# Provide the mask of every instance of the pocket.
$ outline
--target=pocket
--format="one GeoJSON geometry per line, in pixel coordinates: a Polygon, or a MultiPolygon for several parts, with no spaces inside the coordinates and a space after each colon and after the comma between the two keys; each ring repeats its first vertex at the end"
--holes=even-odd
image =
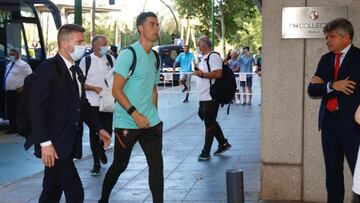
{"type": "Polygon", "coordinates": [[[154,127],[155,132],[155,136],[156,135],[160,137],[162,137],[163,131],[163,122],[162,121],[154,127]]]}

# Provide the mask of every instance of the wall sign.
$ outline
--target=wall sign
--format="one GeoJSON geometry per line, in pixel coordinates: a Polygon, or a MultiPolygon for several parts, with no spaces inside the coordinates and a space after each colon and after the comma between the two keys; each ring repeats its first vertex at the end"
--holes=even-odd
{"type": "Polygon", "coordinates": [[[336,18],[342,17],[347,18],[348,12],[347,6],[338,6],[336,7],[284,7],[282,11],[282,38],[324,38],[323,28],[325,27],[328,22],[336,18]]]}

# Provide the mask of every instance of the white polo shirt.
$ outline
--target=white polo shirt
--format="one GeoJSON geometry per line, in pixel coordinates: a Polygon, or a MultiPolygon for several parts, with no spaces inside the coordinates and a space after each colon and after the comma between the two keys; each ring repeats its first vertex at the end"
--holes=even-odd
{"type": "MultiPolygon", "coordinates": [[[[196,83],[197,85],[197,89],[199,93],[199,101],[209,101],[213,99],[210,95],[210,85],[209,80],[210,79],[197,77],[196,83]]],[[[215,53],[211,54],[209,63],[211,72],[212,71],[222,69],[222,61],[221,57],[218,54],[215,53]]],[[[202,57],[200,62],[199,65],[199,69],[203,72],[208,73],[207,60],[210,53],[208,53],[202,57]]],[[[216,79],[211,79],[211,84],[215,84],[214,83],[216,79]]]]}
{"type": "Polygon", "coordinates": [[[12,66],[13,62],[8,63],[6,69],[4,77],[5,76],[7,75],[5,83],[6,83],[6,90],[15,90],[23,86],[25,77],[32,73],[32,70],[28,63],[20,59],[16,61],[15,62],[14,66],[13,66],[10,71],[10,67],[12,66]]]}
{"type": "MultiPolygon", "coordinates": [[[[90,53],[91,60],[91,64],[88,72],[86,78],[85,84],[93,86],[102,87],[103,89],[107,88],[104,79],[107,78],[109,87],[110,89],[112,86],[112,82],[113,76],[112,78],[113,69],[109,63],[105,55],[101,57],[97,57],[93,52],[91,55],[90,53]]],[[[97,106],[99,106],[100,95],[93,91],[86,90],[86,96],[91,106],[99,107],[97,106]]],[[[85,57],[83,57],[79,65],[84,74],[85,76],[86,74],[86,70],[85,57]]],[[[115,60],[113,56],[111,56],[112,62],[113,60],[113,64],[115,67],[115,60]]]]}

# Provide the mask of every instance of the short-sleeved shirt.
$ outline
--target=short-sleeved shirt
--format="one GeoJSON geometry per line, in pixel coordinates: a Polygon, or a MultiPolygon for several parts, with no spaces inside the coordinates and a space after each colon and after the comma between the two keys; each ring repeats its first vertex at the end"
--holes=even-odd
{"type": "Polygon", "coordinates": [[[18,60],[14,62],[11,62],[8,64],[7,65],[5,73],[6,79],[5,83],[6,87],[6,90],[15,90],[23,86],[25,78],[32,73],[32,70],[28,63],[27,63],[21,59],[18,60]]]}
{"type": "MultiPolygon", "coordinates": [[[[251,56],[241,56],[239,60],[240,66],[240,73],[251,73],[253,72],[253,65],[255,62],[254,58],[251,56]]],[[[249,74],[247,76],[247,77],[251,77],[253,75],[249,74]]]]}
{"type": "MultiPolygon", "coordinates": [[[[240,63],[239,61],[235,59],[236,60],[231,59],[228,61],[228,65],[230,69],[234,71],[234,69],[238,68],[239,66],[240,68],[240,63]]],[[[239,77],[238,71],[235,75],[235,77],[239,77]]]]}
{"type": "MultiPolygon", "coordinates": [[[[197,82],[196,80],[197,88],[197,89],[199,93],[199,101],[210,101],[213,99],[210,95],[210,85],[209,80],[210,79],[197,77],[197,82]]],[[[221,56],[215,53],[212,53],[210,57],[209,63],[211,72],[212,71],[222,69],[222,61],[221,56]]],[[[208,71],[207,61],[210,53],[205,55],[201,58],[201,60],[199,65],[199,69],[203,72],[207,73],[208,71]]],[[[215,81],[215,79],[211,79],[211,80],[212,85],[215,81]]]]}
{"type": "Polygon", "coordinates": [[[177,62],[179,63],[181,68],[181,72],[191,72],[192,70],[191,62],[196,60],[195,59],[195,58],[193,54],[189,52],[185,54],[183,51],[182,53],[181,53],[177,56],[176,61],[177,62]]]}
{"type": "MultiPolygon", "coordinates": [[[[153,101],[153,91],[154,85],[157,85],[159,81],[159,76],[160,72],[158,67],[156,67],[157,62],[154,54],[151,50],[148,54],[138,40],[131,45],[135,50],[137,60],[135,70],[133,74],[126,82],[123,88],[123,91],[129,101],[136,109],[148,119],[150,123],[150,128],[161,122],[157,110],[153,101]]],[[[120,104],[116,101],[114,116],[114,128],[136,129],[139,128],[133,119],[120,104]]],[[[128,49],[122,50],[117,58],[114,72],[126,79],[133,60],[133,53],[128,49]]]]}
{"type": "MultiPolygon", "coordinates": [[[[109,63],[107,58],[105,54],[101,57],[100,58],[93,53],[91,54],[90,55],[91,63],[87,74],[85,84],[93,86],[102,87],[103,89],[107,88],[111,88],[112,87],[107,87],[104,80],[106,78],[112,73],[113,69],[109,63]]],[[[91,106],[99,106],[100,102],[100,95],[98,94],[94,91],[86,90],[86,96],[91,106]]],[[[85,76],[86,72],[86,61],[84,56],[80,62],[79,66],[84,74],[85,76]]],[[[111,56],[111,57],[113,64],[115,64],[115,60],[113,56],[111,56]]],[[[108,85],[112,85],[112,83],[108,81],[108,85]]]]}

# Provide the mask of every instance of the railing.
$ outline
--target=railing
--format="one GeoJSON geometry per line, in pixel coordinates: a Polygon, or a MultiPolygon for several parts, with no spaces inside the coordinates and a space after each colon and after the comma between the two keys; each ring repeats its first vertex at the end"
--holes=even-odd
{"type": "MultiPolygon", "coordinates": [[[[192,75],[191,80],[191,82],[190,87],[191,85],[190,91],[186,91],[185,93],[196,94],[198,93],[196,89],[196,78],[198,77],[192,74],[194,73],[190,72],[181,72],[183,73],[175,72],[176,73],[170,72],[161,72],[160,75],[162,75],[163,79],[159,84],[159,93],[162,94],[177,94],[182,92],[182,86],[179,81],[179,86],[174,84],[178,82],[175,80],[179,80],[181,74],[188,74],[192,75]]],[[[259,96],[261,95],[261,77],[257,76],[259,75],[255,73],[235,73],[237,86],[240,92],[236,92],[236,95],[240,95],[240,96],[244,95],[259,96]],[[252,80],[252,92],[250,93],[247,92],[247,88],[248,83],[247,79],[251,74],[252,80]],[[244,92],[242,87],[241,87],[240,83],[244,83],[244,86],[245,92],[244,92]]]]}

